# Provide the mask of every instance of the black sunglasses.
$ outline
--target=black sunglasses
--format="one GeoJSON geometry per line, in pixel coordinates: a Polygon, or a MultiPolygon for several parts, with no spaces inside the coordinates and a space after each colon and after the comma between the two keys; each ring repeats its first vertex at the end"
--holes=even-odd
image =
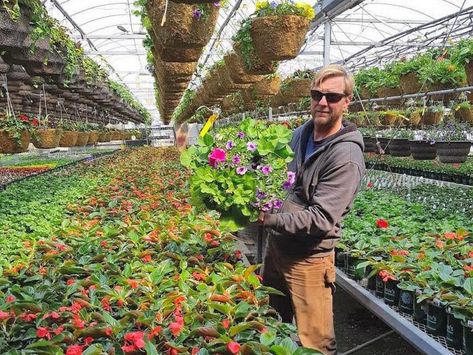
{"type": "Polygon", "coordinates": [[[311,96],[314,101],[318,101],[322,100],[323,96],[325,96],[328,103],[335,103],[339,102],[342,98],[346,97],[347,95],[339,93],[329,93],[331,92],[326,93],[316,90],[311,90],[311,96]]]}

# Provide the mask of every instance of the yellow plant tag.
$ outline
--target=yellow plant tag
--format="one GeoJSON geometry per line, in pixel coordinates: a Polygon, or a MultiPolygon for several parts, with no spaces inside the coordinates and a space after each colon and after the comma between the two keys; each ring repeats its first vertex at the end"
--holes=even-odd
{"type": "Polygon", "coordinates": [[[219,115],[215,113],[210,116],[200,132],[199,136],[202,137],[204,137],[211,127],[216,120],[218,116],[219,115]]]}

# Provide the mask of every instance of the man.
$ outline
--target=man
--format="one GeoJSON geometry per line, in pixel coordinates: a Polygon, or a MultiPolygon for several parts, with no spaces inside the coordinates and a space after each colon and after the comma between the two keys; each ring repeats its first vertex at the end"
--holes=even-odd
{"type": "Polygon", "coordinates": [[[325,354],[336,354],[336,345],[333,324],[332,297],[335,287],[334,249],[341,235],[341,221],[349,211],[360,184],[365,168],[363,154],[363,140],[355,125],[348,122],[342,122],[342,117],[352,98],[354,83],[353,77],[342,67],[337,65],[329,65],[320,70],[316,75],[311,86],[311,113],[313,118],[294,131],[291,145],[295,153],[294,161],[289,164],[289,170],[296,172],[296,183],[280,210],[275,214],[261,214],[259,220],[269,231],[267,252],[264,260],[263,279],[264,284],[282,291],[287,297],[271,296],[271,303],[280,314],[285,322],[292,322],[295,315],[300,340],[303,346],[319,350],[325,354]]]}

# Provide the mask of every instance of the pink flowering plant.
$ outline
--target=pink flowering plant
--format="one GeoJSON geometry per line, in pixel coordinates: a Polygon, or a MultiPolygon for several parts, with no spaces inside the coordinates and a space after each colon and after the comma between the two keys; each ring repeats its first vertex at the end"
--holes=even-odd
{"type": "Polygon", "coordinates": [[[235,230],[249,222],[256,221],[260,211],[276,210],[280,208],[287,192],[293,185],[295,181],[295,175],[287,170],[287,163],[293,159],[293,153],[289,145],[293,133],[286,126],[275,124],[268,125],[264,122],[251,119],[246,119],[237,126],[226,127],[207,134],[199,140],[198,145],[191,147],[181,155],[181,163],[193,171],[193,175],[190,180],[190,186],[194,204],[221,212],[221,222],[230,229],[235,230]]]}

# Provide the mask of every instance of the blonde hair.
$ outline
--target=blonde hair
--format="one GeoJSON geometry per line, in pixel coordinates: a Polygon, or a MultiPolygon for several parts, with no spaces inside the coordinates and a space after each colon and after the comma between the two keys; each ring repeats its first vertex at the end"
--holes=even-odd
{"type": "Polygon", "coordinates": [[[342,66],[334,64],[331,64],[324,67],[319,71],[315,75],[312,85],[314,86],[318,86],[324,81],[329,78],[343,76],[345,85],[344,92],[347,96],[352,96],[355,83],[354,80],[353,75],[349,72],[342,66]]]}

